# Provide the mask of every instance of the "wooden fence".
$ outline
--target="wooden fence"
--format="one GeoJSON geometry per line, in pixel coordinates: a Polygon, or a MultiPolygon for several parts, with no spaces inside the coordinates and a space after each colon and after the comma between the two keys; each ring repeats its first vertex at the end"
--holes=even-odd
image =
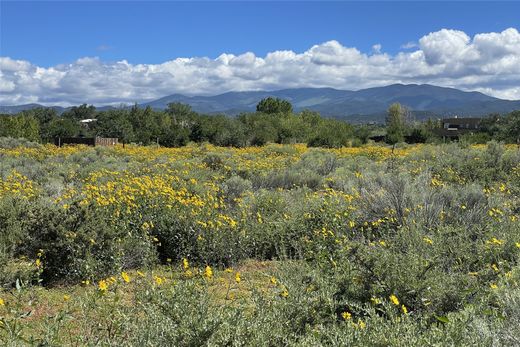
{"type": "Polygon", "coordinates": [[[91,137],[58,137],[54,139],[54,144],[59,147],[66,145],[76,145],[81,144],[91,146],[114,146],[118,144],[118,138],[113,138],[91,137]]]}

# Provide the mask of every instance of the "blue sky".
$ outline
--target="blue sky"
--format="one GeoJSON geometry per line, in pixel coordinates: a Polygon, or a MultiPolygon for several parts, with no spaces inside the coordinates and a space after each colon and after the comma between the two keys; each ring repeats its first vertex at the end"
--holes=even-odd
{"type": "Polygon", "coordinates": [[[520,2],[423,1],[385,2],[266,2],[213,2],[61,1],[2,1],[0,5],[0,93],[0,104],[31,102],[70,104],[84,101],[99,104],[142,101],[174,93],[195,94],[213,94],[234,90],[277,89],[295,87],[332,87],[340,89],[354,89],[398,83],[427,83],[481,92],[508,99],[520,99],[520,2]]]}
{"type": "Polygon", "coordinates": [[[385,52],[396,53],[407,42],[415,41],[425,34],[445,28],[461,30],[471,36],[477,33],[503,30],[520,24],[520,3],[514,2],[328,2],[324,3],[308,2],[158,2],[48,2],[2,1],[1,28],[1,55],[30,61],[41,66],[49,66],[70,62],[85,56],[98,56],[104,60],[127,60],[132,63],[159,63],[179,57],[207,56],[215,58],[223,52],[237,54],[251,51],[262,57],[269,51],[289,49],[302,53],[315,44],[331,40],[369,52],[374,44],[381,44],[385,52]]]}

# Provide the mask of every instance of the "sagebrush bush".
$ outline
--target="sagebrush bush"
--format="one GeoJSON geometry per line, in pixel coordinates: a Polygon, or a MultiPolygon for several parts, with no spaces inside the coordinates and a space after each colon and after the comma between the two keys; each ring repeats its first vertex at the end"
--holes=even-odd
{"type": "Polygon", "coordinates": [[[1,137],[0,137],[0,148],[5,148],[10,149],[19,147],[34,148],[39,148],[40,144],[28,140],[24,138],[1,137]]]}
{"type": "Polygon", "coordinates": [[[114,224],[109,216],[90,207],[82,207],[74,205],[68,210],[41,201],[35,201],[31,204],[26,206],[21,220],[22,228],[26,234],[24,240],[20,242],[17,248],[18,253],[30,259],[40,259],[43,265],[41,276],[42,280],[47,283],[66,280],[71,281],[77,281],[95,278],[109,274],[124,268],[142,266],[153,262],[154,251],[150,241],[140,235],[133,234],[114,224]]]}
{"type": "MultiPolygon", "coordinates": [[[[29,285],[28,295],[36,295],[36,286],[82,283],[88,294],[94,282],[98,289],[80,299],[81,307],[66,314],[34,341],[44,344],[66,344],[60,336],[72,325],[63,317],[81,312],[92,321],[83,320],[71,344],[152,345],[265,345],[267,340],[273,345],[313,346],[318,345],[515,345],[518,333],[518,269],[520,257],[520,153],[517,148],[492,142],[485,146],[463,144],[402,146],[393,149],[377,146],[313,150],[301,145],[222,149],[206,144],[173,149],[137,147],[98,148],[37,146],[33,147],[5,146],[0,152],[0,284],[5,288],[20,287],[0,295],[11,301],[29,285]],[[255,282],[239,300],[230,298],[232,292],[243,285],[238,280],[233,291],[225,268],[236,268],[249,258],[259,263],[267,260],[276,267],[246,280],[255,282]],[[169,266],[168,282],[155,272],[160,264],[169,266]],[[206,266],[216,272],[205,275],[206,266]]],[[[12,322],[24,322],[24,302],[17,307],[0,308],[0,321],[12,328],[12,322]]],[[[14,342],[14,330],[1,330],[14,342]]]]}

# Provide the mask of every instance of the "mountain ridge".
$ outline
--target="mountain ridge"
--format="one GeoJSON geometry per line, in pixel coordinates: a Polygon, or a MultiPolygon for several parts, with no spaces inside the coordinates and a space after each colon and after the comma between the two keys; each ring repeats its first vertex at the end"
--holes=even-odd
{"type": "MultiPolygon", "coordinates": [[[[235,115],[242,112],[251,112],[256,110],[256,105],[261,99],[269,96],[282,98],[291,102],[295,111],[308,109],[319,112],[326,117],[331,117],[354,121],[379,121],[383,119],[389,105],[397,101],[406,106],[419,118],[451,116],[482,116],[492,113],[507,113],[520,108],[520,100],[505,100],[497,98],[475,91],[463,91],[454,88],[440,87],[428,84],[393,84],[387,86],[362,89],[357,91],[341,90],[330,88],[294,88],[271,91],[245,91],[239,92],[233,91],[211,96],[189,96],[177,93],[144,103],[138,104],[141,108],[149,106],[155,109],[165,109],[168,103],[177,102],[189,104],[196,112],[208,114],[220,114],[235,115]]],[[[42,106],[37,104],[28,104],[13,106],[0,106],[0,113],[15,113],[23,110],[42,106]]],[[[67,109],[56,105],[54,108],[59,112],[67,109]]],[[[114,107],[104,106],[97,109],[108,109],[114,107]]]]}

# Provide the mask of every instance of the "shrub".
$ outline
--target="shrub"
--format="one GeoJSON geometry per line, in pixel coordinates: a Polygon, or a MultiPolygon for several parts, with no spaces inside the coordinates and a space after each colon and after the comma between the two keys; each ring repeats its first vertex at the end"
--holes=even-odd
{"type": "Polygon", "coordinates": [[[41,258],[42,264],[42,279],[47,283],[65,280],[77,281],[87,279],[95,279],[115,272],[128,267],[142,266],[148,264],[153,258],[153,252],[149,243],[139,234],[135,235],[113,224],[110,217],[98,210],[85,206],[74,205],[66,210],[61,207],[50,205],[44,202],[37,202],[26,213],[23,228],[27,234],[27,239],[19,248],[22,253],[31,259],[41,258]]]}

